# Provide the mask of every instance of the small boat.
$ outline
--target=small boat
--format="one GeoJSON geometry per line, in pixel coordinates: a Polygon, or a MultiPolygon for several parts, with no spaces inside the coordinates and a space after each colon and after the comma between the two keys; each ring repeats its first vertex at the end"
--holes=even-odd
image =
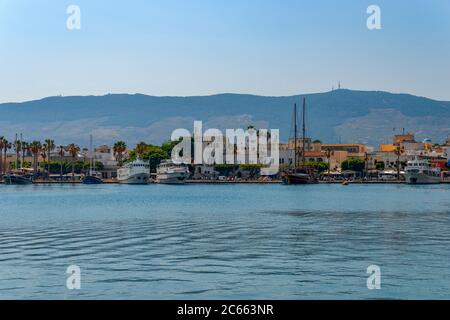
{"type": "Polygon", "coordinates": [[[156,182],[163,184],[184,184],[189,176],[190,173],[188,168],[186,165],[182,165],[174,164],[171,160],[167,160],[162,162],[157,168],[156,182]]]}
{"type": "Polygon", "coordinates": [[[31,184],[33,183],[32,178],[31,176],[21,175],[11,174],[10,175],[6,175],[3,179],[5,184],[10,185],[26,185],[31,184]]]}
{"type": "Polygon", "coordinates": [[[408,161],[405,171],[405,177],[407,184],[437,184],[441,183],[441,169],[434,167],[432,167],[429,161],[425,159],[416,158],[416,159],[412,161],[408,161]]]}
{"type": "Polygon", "coordinates": [[[101,175],[100,173],[95,171],[94,164],[94,152],[92,139],[93,139],[91,134],[90,137],[90,149],[89,154],[90,152],[89,158],[90,156],[90,163],[89,174],[82,178],[81,182],[84,184],[102,184],[103,180],[101,179],[101,175]]]}
{"type": "Polygon", "coordinates": [[[92,172],[90,172],[90,174],[82,178],[81,182],[84,184],[102,184],[103,182],[103,180],[92,172]]]}
{"type": "Polygon", "coordinates": [[[149,163],[139,159],[135,160],[126,164],[117,171],[117,179],[119,183],[126,184],[148,184],[150,179],[150,167],[149,163]]]}
{"type": "Polygon", "coordinates": [[[348,186],[349,185],[349,181],[348,180],[344,180],[342,183],[343,186],[348,186]]]}

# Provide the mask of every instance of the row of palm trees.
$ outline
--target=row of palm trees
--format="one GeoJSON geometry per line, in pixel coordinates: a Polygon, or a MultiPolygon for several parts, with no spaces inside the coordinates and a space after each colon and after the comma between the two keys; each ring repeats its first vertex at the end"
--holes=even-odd
{"type": "Polygon", "coordinates": [[[7,170],[7,154],[8,150],[14,149],[16,156],[16,168],[18,168],[19,162],[23,168],[25,161],[25,157],[28,152],[32,153],[33,159],[32,163],[34,174],[38,173],[38,160],[40,156],[48,166],[47,171],[50,172],[51,153],[57,148],[57,152],[61,159],[61,177],[63,170],[63,162],[62,160],[67,151],[72,159],[72,176],[74,176],[74,167],[76,158],[80,150],[79,146],[73,143],[66,146],[60,145],[56,147],[54,140],[50,139],[47,139],[42,143],[36,140],[31,142],[27,142],[22,140],[17,140],[13,142],[9,142],[6,138],[0,135],[0,175],[5,175],[7,170]]]}
{"type": "MultiPolygon", "coordinates": [[[[57,153],[60,158],[60,175],[63,176],[63,159],[67,152],[70,156],[72,161],[72,177],[74,177],[75,171],[75,164],[77,156],[81,149],[78,145],[72,143],[66,146],[62,145],[56,146],[55,141],[51,139],[46,139],[43,144],[37,140],[31,142],[27,142],[19,139],[13,142],[8,141],[5,137],[0,136],[0,176],[7,174],[7,154],[8,150],[14,149],[16,156],[16,169],[19,168],[19,163],[23,167],[25,162],[25,158],[28,153],[31,153],[33,157],[32,164],[34,174],[37,174],[38,170],[38,160],[40,156],[45,164],[47,161],[47,172],[50,172],[51,153],[56,149],[57,153]]],[[[119,141],[114,144],[113,151],[117,161],[121,164],[124,159],[124,155],[126,154],[127,146],[124,141],[119,141]]]]}

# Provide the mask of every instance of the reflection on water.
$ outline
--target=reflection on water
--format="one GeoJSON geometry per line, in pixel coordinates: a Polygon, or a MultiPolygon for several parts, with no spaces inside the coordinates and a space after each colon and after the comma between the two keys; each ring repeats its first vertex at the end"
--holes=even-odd
{"type": "Polygon", "coordinates": [[[449,298],[450,294],[450,189],[449,185],[416,187],[383,185],[342,187],[337,185],[299,186],[264,185],[242,185],[130,186],[112,185],[90,186],[33,186],[0,186],[0,298],[79,299],[118,298],[157,299],[222,299],[383,298],[449,298]],[[373,264],[380,265],[382,272],[382,290],[371,291],[366,288],[367,267],[373,264]],[[66,268],[73,264],[80,265],[82,288],[78,291],[66,290],[66,268]]]}

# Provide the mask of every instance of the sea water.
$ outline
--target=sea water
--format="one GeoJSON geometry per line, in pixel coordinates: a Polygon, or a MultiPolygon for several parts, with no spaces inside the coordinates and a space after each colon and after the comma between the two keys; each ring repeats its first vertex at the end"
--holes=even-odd
{"type": "Polygon", "coordinates": [[[135,186],[129,185],[58,185],[0,186],[0,298],[5,299],[377,299],[385,298],[400,299],[450,299],[450,185],[415,186],[401,185],[321,185],[287,186],[274,184],[162,185],[135,186]],[[373,265],[380,267],[380,290],[369,290],[367,268],[373,265]],[[67,284],[71,274],[66,272],[69,266],[79,266],[79,290],[67,284]]]}

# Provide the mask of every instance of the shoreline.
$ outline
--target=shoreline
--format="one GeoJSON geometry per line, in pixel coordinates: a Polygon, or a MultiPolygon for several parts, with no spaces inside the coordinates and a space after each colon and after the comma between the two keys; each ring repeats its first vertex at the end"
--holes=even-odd
{"type": "MultiPolygon", "coordinates": [[[[283,184],[282,180],[261,181],[257,180],[233,181],[202,180],[187,180],[185,184],[283,184]]],[[[394,185],[403,184],[408,184],[404,181],[352,181],[347,183],[350,185],[353,184],[361,185],[386,184],[396,184],[394,185]]],[[[42,185],[49,184],[81,184],[83,183],[79,180],[57,181],[53,180],[38,180],[33,182],[33,184],[38,184],[42,185]]],[[[344,181],[320,181],[316,184],[342,184],[344,181]]],[[[103,180],[103,184],[121,184],[116,180],[107,179],[103,180]]],[[[450,181],[443,181],[439,184],[450,184],[450,181]]],[[[0,184],[5,184],[1,180],[0,184]]],[[[153,184],[152,182],[148,184],[153,184]]]]}

